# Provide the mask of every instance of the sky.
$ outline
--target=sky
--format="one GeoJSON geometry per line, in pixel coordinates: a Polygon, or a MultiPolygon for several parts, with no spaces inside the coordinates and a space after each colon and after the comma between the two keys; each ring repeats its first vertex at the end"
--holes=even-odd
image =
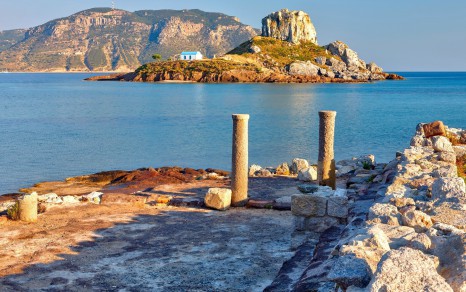
{"type": "MultiPolygon", "coordinates": [[[[292,10],[302,10],[309,13],[316,28],[319,44],[324,45],[336,40],[344,41],[366,61],[373,61],[388,71],[466,71],[466,0],[393,0],[389,1],[371,0],[289,0],[285,1],[243,0],[222,1],[216,0],[173,0],[169,1],[151,0],[115,0],[115,8],[131,11],[150,9],[199,9],[212,12],[219,12],[239,17],[242,22],[257,28],[261,28],[261,19],[272,12],[285,8],[292,10]]],[[[0,0],[0,31],[18,28],[27,28],[42,24],[50,20],[70,15],[79,11],[95,7],[111,7],[112,0],[42,0],[38,1],[24,0],[0,0]]]]}

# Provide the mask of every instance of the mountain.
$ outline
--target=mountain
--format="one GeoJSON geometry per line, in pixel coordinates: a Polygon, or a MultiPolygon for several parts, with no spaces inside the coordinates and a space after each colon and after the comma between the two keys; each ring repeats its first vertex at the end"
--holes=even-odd
{"type": "Polygon", "coordinates": [[[259,33],[259,31],[247,25],[242,24],[237,18],[223,14],[206,12],[199,10],[146,10],[131,12],[106,8],[96,8],[79,12],[68,17],[53,20],[27,30],[17,30],[0,32],[0,70],[23,71],[130,71],[151,60],[151,56],[156,53],[161,54],[164,60],[185,50],[201,51],[207,57],[223,54],[259,33]]]}

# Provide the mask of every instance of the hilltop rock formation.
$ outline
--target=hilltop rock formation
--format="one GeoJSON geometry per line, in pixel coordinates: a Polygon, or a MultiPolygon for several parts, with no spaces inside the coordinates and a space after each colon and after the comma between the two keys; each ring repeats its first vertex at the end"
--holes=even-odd
{"type": "Polygon", "coordinates": [[[310,41],[317,45],[317,33],[309,15],[302,11],[290,11],[287,9],[283,9],[269,15],[262,20],[262,36],[275,38],[281,40],[297,44],[301,41],[310,41]]]}
{"type": "Polygon", "coordinates": [[[156,53],[161,54],[165,60],[184,50],[200,51],[207,57],[223,54],[245,41],[258,34],[258,31],[239,22],[238,18],[218,13],[210,13],[197,10],[185,10],[181,11],[169,10],[148,10],[132,12],[107,8],[96,8],[77,13],[68,17],[54,20],[25,31],[19,30],[0,32],[0,70],[22,71],[131,71],[152,60],[151,56],[156,53]]]}

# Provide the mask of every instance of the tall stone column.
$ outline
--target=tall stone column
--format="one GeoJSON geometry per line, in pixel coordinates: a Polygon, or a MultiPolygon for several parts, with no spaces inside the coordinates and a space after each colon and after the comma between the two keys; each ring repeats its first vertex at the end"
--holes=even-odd
{"type": "Polygon", "coordinates": [[[243,206],[247,203],[248,191],[248,126],[249,114],[232,114],[233,122],[233,130],[232,153],[232,171],[231,176],[232,202],[231,206],[243,206]]]}
{"type": "Polygon", "coordinates": [[[319,111],[319,144],[318,167],[318,181],[319,185],[328,186],[335,190],[336,187],[336,169],[334,157],[334,135],[336,112],[334,111],[319,111]]]}
{"type": "Polygon", "coordinates": [[[38,213],[38,207],[37,209],[38,200],[37,193],[31,193],[33,194],[24,195],[22,198],[18,199],[19,211],[19,218],[21,221],[28,222],[35,222],[37,221],[38,213]]]}

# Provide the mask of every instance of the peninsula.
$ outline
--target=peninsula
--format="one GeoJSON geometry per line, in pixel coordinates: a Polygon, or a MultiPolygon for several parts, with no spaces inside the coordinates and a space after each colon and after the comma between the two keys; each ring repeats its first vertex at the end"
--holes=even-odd
{"type": "Polygon", "coordinates": [[[357,53],[346,44],[340,41],[336,41],[324,46],[319,45],[317,39],[317,33],[309,15],[302,11],[291,11],[283,9],[269,15],[262,20],[262,34],[247,41],[222,56],[211,59],[188,61],[182,60],[153,62],[145,64],[133,72],[92,77],[85,80],[98,81],[126,81],[149,82],[170,81],[191,82],[264,82],[301,83],[354,82],[364,82],[391,79],[404,79],[400,75],[386,73],[373,62],[367,63],[359,57],[357,53]]]}

